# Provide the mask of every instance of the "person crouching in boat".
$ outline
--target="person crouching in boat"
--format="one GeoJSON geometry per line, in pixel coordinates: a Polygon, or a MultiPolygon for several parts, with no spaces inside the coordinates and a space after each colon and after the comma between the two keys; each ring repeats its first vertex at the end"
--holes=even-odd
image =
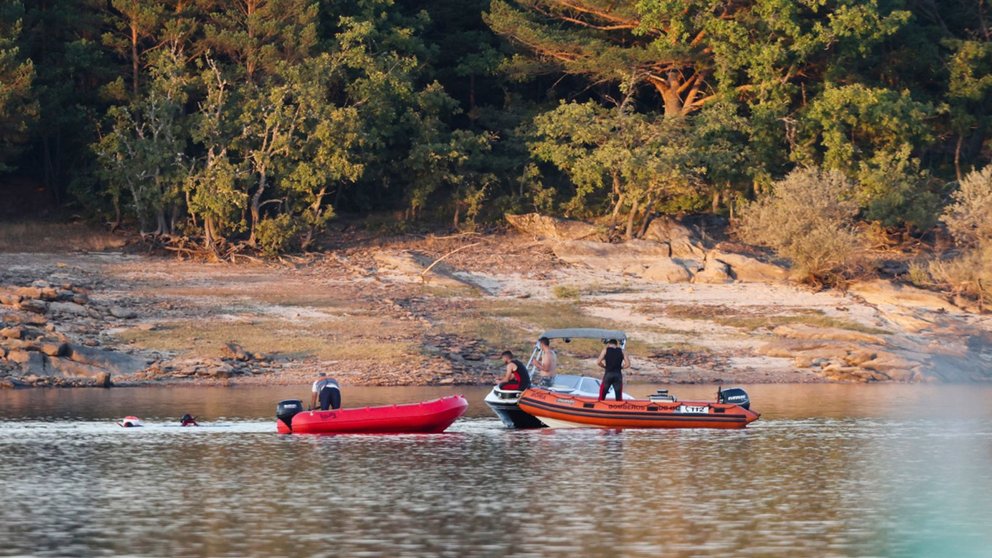
{"type": "Polygon", "coordinates": [[[511,390],[522,391],[526,389],[530,386],[530,377],[526,366],[519,360],[514,358],[513,353],[507,350],[500,355],[506,367],[505,375],[500,379],[499,389],[511,391],[511,390]]]}
{"type": "Polygon", "coordinates": [[[610,388],[613,387],[616,400],[621,402],[623,381],[622,369],[630,367],[630,361],[624,350],[620,347],[618,341],[614,339],[610,339],[602,351],[596,364],[605,370],[604,376],[601,385],[598,400],[603,401],[610,388]]]}
{"type": "Polygon", "coordinates": [[[187,413],[182,416],[180,420],[181,426],[185,427],[194,426],[199,426],[195,419],[195,417],[187,413]]]}
{"type": "Polygon", "coordinates": [[[341,408],[341,397],[340,388],[336,380],[331,378],[327,377],[326,373],[321,373],[318,378],[314,383],[312,387],[311,408],[315,408],[319,398],[320,410],[337,409],[341,408]]]}

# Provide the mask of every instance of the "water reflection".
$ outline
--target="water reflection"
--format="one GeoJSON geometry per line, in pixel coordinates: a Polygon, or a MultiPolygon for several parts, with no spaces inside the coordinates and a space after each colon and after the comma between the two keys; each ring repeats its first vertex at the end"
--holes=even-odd
{"type": "MultiPolygon", "coordinates": [[[[992,415],[987,388],[938,386],[758,386],[749,390],[763,418],[744,431],[506,431],[481,403],[485,389],[351,388],[344,394],[350,405],[419,400],[463,390],[474,404],[450,434],[419,436],[281,436],[274,433],[274,402],[306,395],[306,386],[265,388],[210,388],[19,391],[0,393],[0,555],[293,556],[770,556],[984,556],[990,543],[992,484],[987,465],[992,454],[992,415]],[[184,411],[204,418],[213,428],[178,428],[175,422],[184,411]],[[144,417],[148,428],[121,429],[112,420],[131,413],[144,417]]],[[[676,391],[683,397],[711,397],[713,386],[687,386],[676,391]]]]}

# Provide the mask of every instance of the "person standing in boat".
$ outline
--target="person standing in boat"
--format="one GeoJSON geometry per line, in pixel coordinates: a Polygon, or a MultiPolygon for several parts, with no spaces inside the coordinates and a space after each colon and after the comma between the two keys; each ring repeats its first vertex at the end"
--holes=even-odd
{"type": "Polygon", "coordinates": [[[315,408],[319,400],[321,410],[338,409],[341,407],[341,395],[339,385],[335,379],[327,377],[327,373],[320,373],[318,379],[314,382],[312,387],[311,408],[315,408]]]}
{"type": "Polygon", "coordinates": [[[546,337],[541,337],[538,341],[540,348],[540,355],[535,364],[538,371],[540,372],[542,385],[549,385],[556,372],[558,362],[556,353],[550,347],[550,340],[546,337]]]}
{"type": "Polygon", "coordinates": [[[604,376],[601,384],[598,400],[603,401],[610,388],[614,389],[615,397],[617,401],[622,401],[622,393],[623,379],[622,370],[630,366],[630,362],[628,357],[624,350],[619,346],[619,342],[614,339],[610,339],[602,351],[596,364],[605,370],[604,376]]]}
{"type": "Polygon", "coordinates": [[[502,390],[517,390],[522,391],[530,387],[530,376],[526,366],[519,360],[514,358],[513,352],[507,350],[502,353],[501,357],[506,367],[505,374],[500,380],[498,387],[502,390]]]}

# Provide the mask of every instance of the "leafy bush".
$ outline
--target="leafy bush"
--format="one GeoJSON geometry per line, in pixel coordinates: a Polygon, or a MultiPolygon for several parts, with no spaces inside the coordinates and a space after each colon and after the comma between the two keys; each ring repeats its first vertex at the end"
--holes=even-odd
{"type": "Polygon", "coordinates": [[[932,271],[931,273],[932,265],[925,262],[917,261],[911,261],[908,267],[906,278],[911,284],[917,287],[924,288],[931,287],[934,282],[932,271]]]}
{"type": "Polygon", "coordinates": [[[256,231],[258,247],[267,255],[273,256],[285,251],[291,247],[298,239],[298,235],[302,232],[302,226],[300,222],[288,214],[284,213],[272,218],[267,218],[260,221],[257,226],[256,231]]]}
{"type": "Polygon", "coordinates": [[[961,254],[951,260],[932,262],[930,271],[934,278],[949,285],[955,292],[977,298],[982,308],[992,297],[992,164],[979,171],[971,172],[961,180],[959,188],[953,195],[954,202],[948,206],[942,218],[958,245],[965,249],[961,254]]]}
{"type": "Polygon", "coordinates": [[[992,246],[987,243],[984,246],[967,250],[957,257],[947,261],[935,261],[931,263],[929,271],[934,278],[949,285],[955,292],[978,299],[983,308],[992,298],[992,246]]]}
{"type": "Polygon", "coordinates": [[[961,180],[958,190],[952,195],[954,202],[948,206],[941,219],[945,224],[959,246],[966,247],[974,247],[992,242],[992,164],[979,171],[972,171],[961,180]]]}
{"type": "Polygon", "coordinates": [[[815,283],[825,282],[832,283],[855,268],[861,253],[861,240],[854,228],[854,219],[858,212],[858,205],[852,198],[855,186],[840,172],[824,171],[814,168],[802,168],[792,172],[783,180],[774,184],[773,191],[768,195],[748,205],[742,210],[741,221],[738,231],[743,240],[772,248],[777,254],[790,260],[799,278],[805,281],[815,283]]]}

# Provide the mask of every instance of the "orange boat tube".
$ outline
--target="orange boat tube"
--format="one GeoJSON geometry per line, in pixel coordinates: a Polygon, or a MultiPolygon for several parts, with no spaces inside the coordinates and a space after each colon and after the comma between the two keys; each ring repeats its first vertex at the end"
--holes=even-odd
{"type": "Polygon", "coordinates": [[[557,393],[541,388],[531,388],[523,392],[518,403],[520,409],[536,417],[549,426],[555,428],[572,427],[627,428],[708,428],[739,429],[758,419],[760,415],[737,404],[727,403],[689,401],[614,400],[598,401],[594,398],[557,393]]]}

